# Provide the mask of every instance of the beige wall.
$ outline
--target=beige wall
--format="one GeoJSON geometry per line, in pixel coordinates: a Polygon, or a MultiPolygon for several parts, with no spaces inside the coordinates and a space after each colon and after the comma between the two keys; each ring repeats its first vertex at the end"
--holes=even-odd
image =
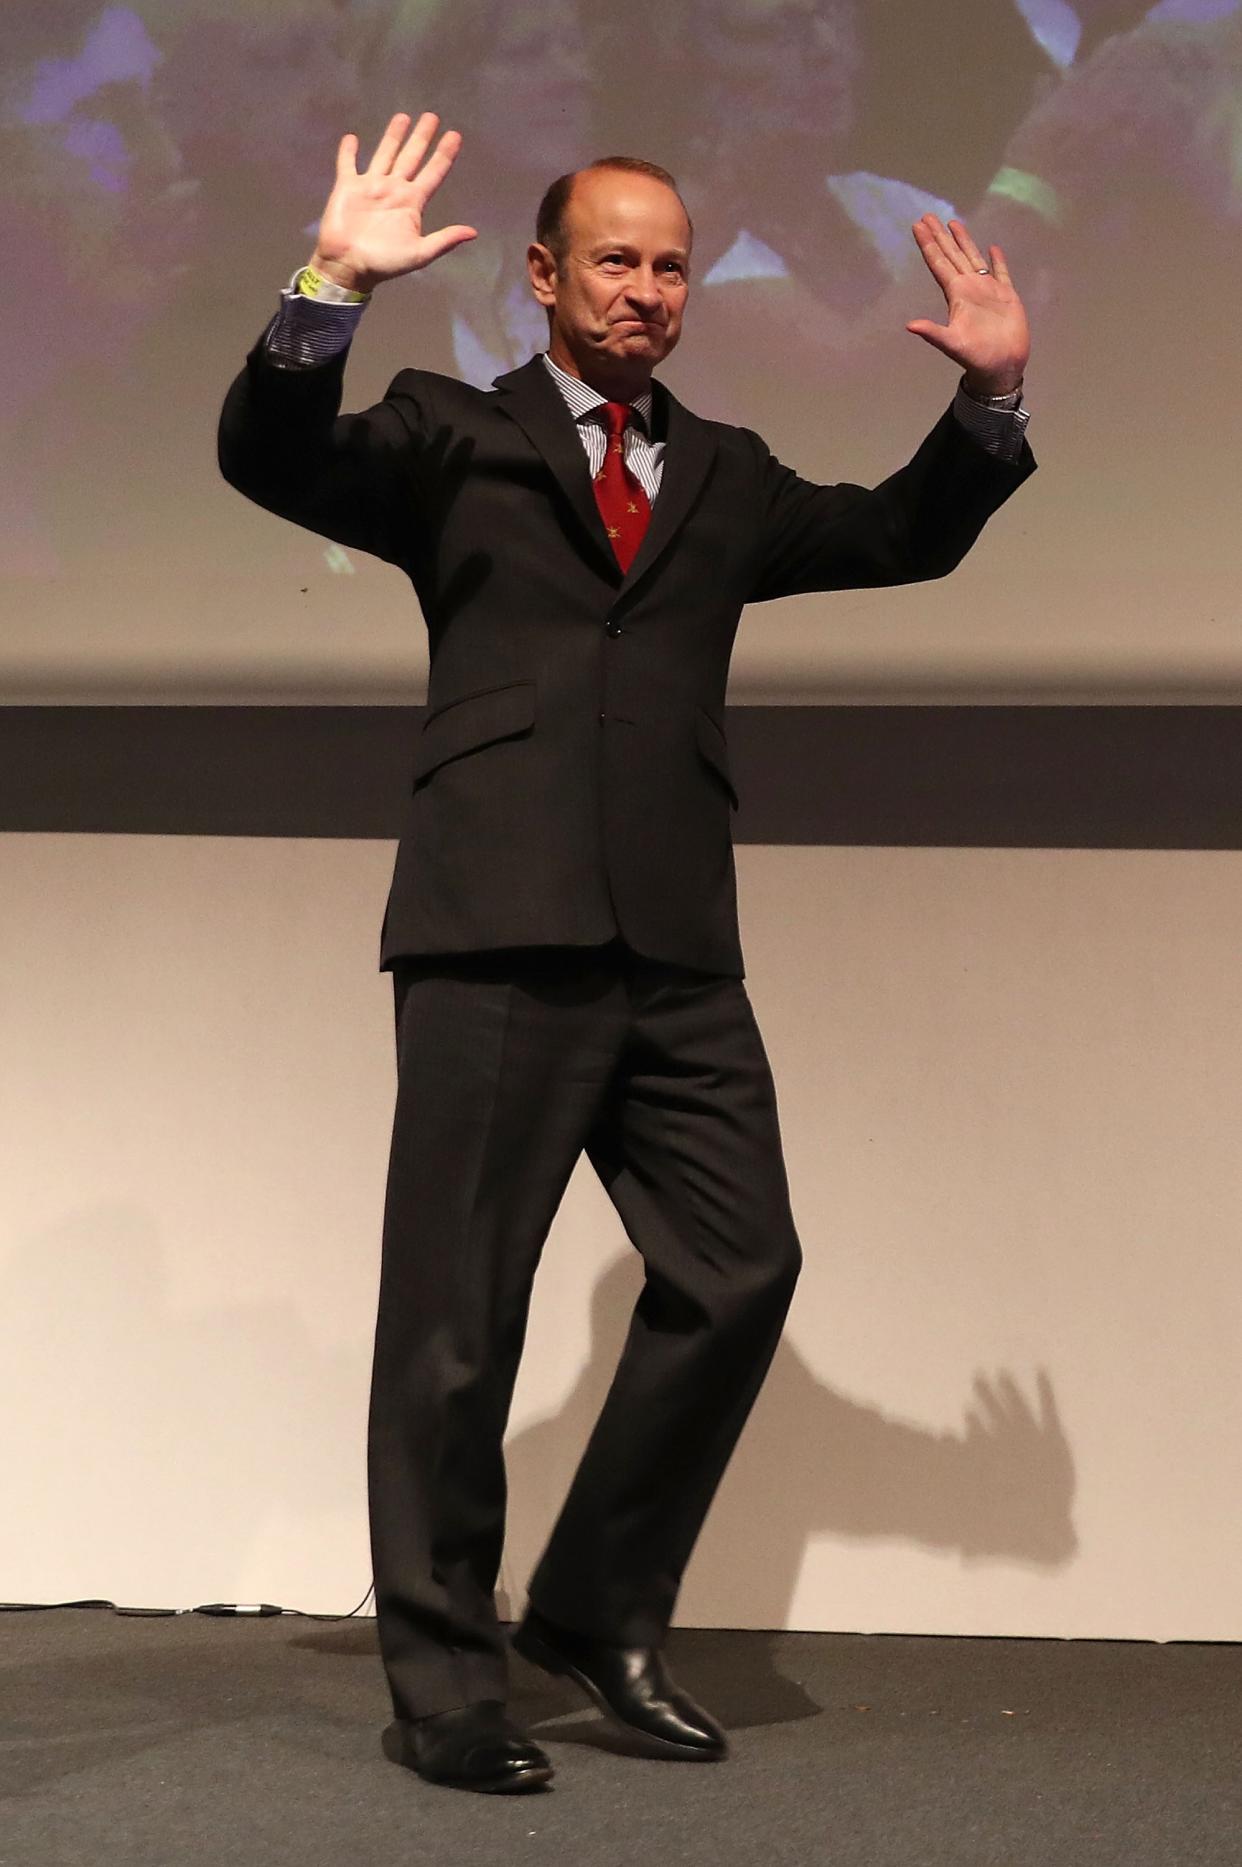
{"type": "MultiPolygon", "coordinates": [[[[759,848],[738,852],[751,985],[780,1089],[791,1182],[808,1261],[786,1341],[686,1582],[681,1618],[692,1623],[1025,1634],[1238,1638],[1242,1180],[1236,1139],[1242,1095],[1242,854],[759,848]]],[[[389,994],[372,968],[391,849],[373,842],[13,835],[0,838],[0,1399],[7,1484],[0,1595],[10,1600],[103,1596],[146,1606],[251,1598],[340,1612],[359,1600],[368,1581],[362,1441],[391,1074],[389,994]]],[[[514,1498],[504,1586],[517,1596],[599,1398],[635,1286],[627,1245],[597,1186],[580,1174],[553,1232],[515,1408],[511,1449],[514,1498]]]]}

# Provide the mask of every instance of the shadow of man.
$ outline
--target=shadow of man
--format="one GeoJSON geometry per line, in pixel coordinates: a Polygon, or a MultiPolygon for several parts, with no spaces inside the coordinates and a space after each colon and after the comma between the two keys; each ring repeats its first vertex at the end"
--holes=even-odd
{"type": "MultiPolygon", "coordinates": [[[[736,1655],[724,1666],[705,1631],[675,1633],[672,1646],[688,1688],[710,1698],[732,1727],[811,1716],[818,1708],[780,1668],[780,1629],[787,1628],[808,1543],[818,1536],[902,1541],[937,1550],[955,1549],[965,1561],[1003,1560],[1048,1570],[1066,1565],[1078,1549],[1073,1520],[1074,1466],[1049,1377],[1040,1371],[1032,1404],[1011,1374],[975,1375],[959,1431],[938,1431],[845,1396],[821,1381],[786,1336],[717,1498],[687,1576],[696,1597],[709,1602],[714,1625],[756,1630],[744,1680],[737,1677],[736,1655]]],[[[510,1496],[500,1613],[510,1619],[521,1593],[514,1580],[532,1569],[605,1397],[642,1278],[638,1262],[625,1255],[609,1266],[595,1287],[589,1357],[562,1408],[513,1435],[506,1449],[510,1496]]],[[[520,1691],[531,1684],[524,1669],[514,1679],[520,1691]]]]}

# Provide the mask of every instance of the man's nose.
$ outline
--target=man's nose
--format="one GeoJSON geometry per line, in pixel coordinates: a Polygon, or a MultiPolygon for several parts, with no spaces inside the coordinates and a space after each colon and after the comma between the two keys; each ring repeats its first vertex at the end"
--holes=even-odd
{"type": "Polygon", "coordinates": [[[645,310],[656,310],[661,302],[657,279],[652,268],[648,267],[637,270],[632,274],[628,284],[627,297],[632,304],[645,310]]]}

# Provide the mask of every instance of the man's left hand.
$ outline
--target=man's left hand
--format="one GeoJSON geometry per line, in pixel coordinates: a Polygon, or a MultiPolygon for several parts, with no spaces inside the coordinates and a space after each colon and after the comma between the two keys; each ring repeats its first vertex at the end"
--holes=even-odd
{"type": "Polygon", "coordinates": [[[1008,394],[1020,385],[1029,356],[1030,338],[1025,310],[1013,285],[1002,249],[991,245],[985,261],[963,222],[953,219],[946,226],[930,212],[913,225],[913,233],[929,270],[943,289],[948,309],[948,323],[943,325],[924,319],[910,321],[905,327],[957,362],[965,371],[965,389],[981,397],[1008,394]]]}

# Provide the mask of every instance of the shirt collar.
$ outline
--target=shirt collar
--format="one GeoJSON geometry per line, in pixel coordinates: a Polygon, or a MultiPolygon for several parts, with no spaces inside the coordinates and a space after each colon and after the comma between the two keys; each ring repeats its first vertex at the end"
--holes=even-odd
{"type": "MultiPolygon", "coordinates": [[[[542,360],[576,421],[580,421],[606,405],[608,399],[580,379],[570,375],[554,362],[547,353],[543,353],[542,360]]],[[[646,432],[650,436],[652,420],[653,393],[649,390],[634,399],[631,407],[646,432]]]]}

